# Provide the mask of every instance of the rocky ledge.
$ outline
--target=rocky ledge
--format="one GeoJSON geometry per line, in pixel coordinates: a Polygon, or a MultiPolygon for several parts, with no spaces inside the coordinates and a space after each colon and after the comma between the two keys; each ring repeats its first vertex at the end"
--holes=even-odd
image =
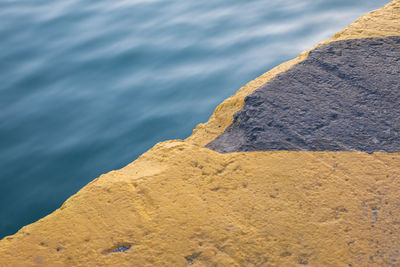
{"type": "Polygon", "coordinates": [[[295,266],[400,266],[400,185],[399,112],[400,82],[400,0],[395,0],[382,8],[365,15],[342,31],[291,61],[282,64],[249,83],[220,105],[207,123],[198,125],[190,138],[159,143],[128,166],[100,176],[70,198],[55,212],[0,241],[0,266],[295,266]]]}

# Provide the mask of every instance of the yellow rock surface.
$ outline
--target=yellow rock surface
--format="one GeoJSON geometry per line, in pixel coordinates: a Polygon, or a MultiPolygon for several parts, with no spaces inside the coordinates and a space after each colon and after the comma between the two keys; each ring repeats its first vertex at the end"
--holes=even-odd
{"type": "Polygon", "coordinates": [[[380,266],[400,263],[392,260],[399,259],[400,197],[400,154],[347,152],[261,152],[222,154],[180,141],[171,141],[158,144],[133,163],[120,170],[111,172],[96,179],[67,201],[59,210],[39,221],[25,227],[15,235],[4,239],[0,244],[0,260],[2,265],[19,266],[41,265],[50,266],[186,266],[190,263],[194,266],[292,266],[306,264],[310,266],[380,266]],[[124,252],[111,252],[117,248],[128,245],[132,247],[124,252]]]}
{"type": "MultiPolygon", "coordinates": [[[[324,152],[292,152],[282,151],[221,154],[202,147],[222,132],[231,122],[233,114],[242,108],[244,97],[280,72],[286,70],[307,56],[306,52],[297,58],[274,69],[251,82],[217,108],[210,121],[197,127],[192,136],[185,141],[171,141],[160,143],[124,168],[100,176],[66,201],[60,209],[35,223],[24,227],[16,234],[0,240],[0,266],[251,266],[400,266],[400,153],[324,152]],[[128,250],[119,253],[120,248],[128,250]]],[[[396,0],[383,8],[366,15],[328,41],[350,38],[400,35],[400,1],[396,0]]]]}

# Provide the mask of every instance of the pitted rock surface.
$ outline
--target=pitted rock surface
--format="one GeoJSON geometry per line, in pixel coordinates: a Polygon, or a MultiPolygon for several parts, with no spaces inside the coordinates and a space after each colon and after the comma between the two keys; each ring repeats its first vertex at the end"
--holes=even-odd
{"type": "Polygon", "coordinates": [[[224,133],[206,146],[220,152],[284,150],[337,151],[348,151],[355,150],[369,152],[381,151],[390,152],[400,152],[400,37],[388,37],[386,38],[372,38],[338,41],[319,47],[311,52],[306,60],[296,65],[286,72],[279,75],[246,97],[244,109],[236,114],[233,122],[224,133]]]}

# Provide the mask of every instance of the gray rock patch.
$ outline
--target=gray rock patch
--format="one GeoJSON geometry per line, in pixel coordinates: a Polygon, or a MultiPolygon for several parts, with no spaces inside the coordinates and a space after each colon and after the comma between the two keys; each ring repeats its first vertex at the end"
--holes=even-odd
{"type": "Polygon", "coordinates": [[[224,153],[246,151],[292,150],[323,151],[346,151],[357,150],[371,153],[377,151],[400,152],[400,139],[398,135],[400,131],[400,37],[388,37],[386,38],[372,38],[338,41],[319,47],[311,52],[306,60],[296,65],[286,72],[279,75],[245,98],[245,107],[235,115],[233,123],[221,135],[205,147],[224,153]]]}

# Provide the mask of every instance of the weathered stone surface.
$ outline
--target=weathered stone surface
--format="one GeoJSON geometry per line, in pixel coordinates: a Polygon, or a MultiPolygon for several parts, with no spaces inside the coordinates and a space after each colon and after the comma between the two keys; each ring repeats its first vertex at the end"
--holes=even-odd
{"type": "Polygon", "coordinates": [[[127,167],[101,176],[72,197],[58,210],[46,218],[25,227],[15,235],[0,241],[0,265],[21,266],[39,265],[48,266],[164,266],[248,266],[350,266],[387,266],[400,264],[398,254],[400,223],[399,201],[400,197],[400,154],[349,152],[287,152],[283,151],[221,154],[208,149],[194,146],[178,140],[159,144],[127,167]]]}
{"type": "MultiPolygon", "coordinates": [[[[17,234],[0,240],[0,266],[252,266],[400,266],[399,244],[400,212],[400,153],[326,152],[283,151],[261,152],[243,152],[224,154],[202,147],[217,137],[231,124],[234,114],[242,109],[245,97],[280,73],[288,70],[297,63],[307,58],[308,51],[296,59],[282,65],[251,82],[217,108],[209,122],[199,126],[187,140],[160,143],[123,169],[100,176],[66,201],[62,207],[50,215],[21,229],[17,234]]],[[[400,1],[396,0],[382,9],[364,16],[332,39],[327,41],[356,38],[400,35],[400,1]]]]}
{"type": "Polygon", "coordinates": [[[189,143],[205,146],[224,132],[227,127],[233,122],[234,115],[244,107],[244,98],[269,81],[274,78],[277,74],[285,72],[296,64],[306,59],[309,51],[321,45],[329,43],[333,41],[362,38],[377,37],[400,36],[400,0],[394,0],[382,8],[371,12],[359,18],[353,23],[343,30],[334,35],[332,38],[322,42],[311,49],[303,52],[296,58],[290,61],[284,63],[276,67],[250,82],[244,86],[234,95],[227,99],[217,107],[211,117],[206,123],[198,125],[191,136],[186,139],[189,143]]]}
{"type": "Polygon", "coordinates": [[[318,47],[310,52],[307,58],[284,73],[280,74],[245,98],[245,107],[236,114],[233,122],[223,134],[206,146],[220,152],[283,150],[344,151],[355,150],[369,152],[380,151],[400,153],[400,37],[387,37],[385,38],[369,38],[338,41],[318,47]]]}

